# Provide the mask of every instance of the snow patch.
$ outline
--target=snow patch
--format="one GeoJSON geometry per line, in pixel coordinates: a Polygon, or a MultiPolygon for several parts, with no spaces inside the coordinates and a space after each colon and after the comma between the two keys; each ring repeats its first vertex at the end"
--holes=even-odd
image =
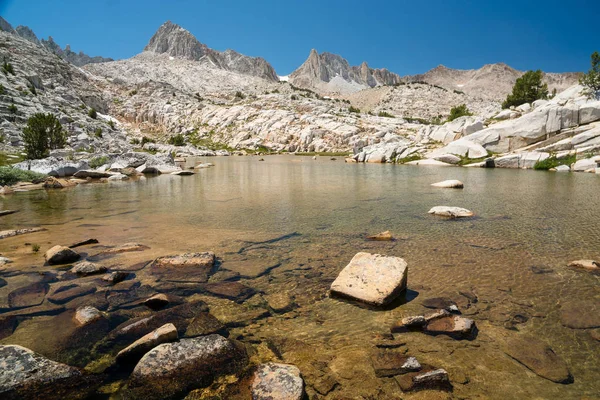
{"type": "Polygon", "coordinates": [[[289,75],[285,76],[278,76],[279,80],[280,81],[285,82],[289,82],[289,75]]]}

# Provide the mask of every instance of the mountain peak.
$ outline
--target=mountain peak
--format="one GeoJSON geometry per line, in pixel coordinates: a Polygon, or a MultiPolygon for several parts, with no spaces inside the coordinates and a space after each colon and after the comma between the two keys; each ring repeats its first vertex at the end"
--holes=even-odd
{"type": "Polygon", "coordinates": [[[165,53],[171,56],[181,58],[192,60],[198,60],[207,54],[208,49],[207,46],[201,43],[188,31],[178,25],[168,21],[162,24],[150,40],[144,51],[154,52],[160,54],[165,53]]]}

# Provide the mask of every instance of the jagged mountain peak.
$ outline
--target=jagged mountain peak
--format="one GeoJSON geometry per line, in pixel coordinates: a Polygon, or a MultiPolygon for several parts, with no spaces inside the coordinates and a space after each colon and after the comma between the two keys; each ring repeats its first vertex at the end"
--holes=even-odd
{"type": "Polygon", "coordinates": [[[159,54],[167,54],[172,57],[180,58],[195,61],[200,61],[217,68],[237,72],[242,74],[260,77],[272,81],[278,81],[278,78],[272,66],[263,58],[247,56],[230,49],[223,52],[211,49],[206,45],[200,42],[192,33],[180,26],[170,21],[163,23],[150,40],[144,51],[159,54]]]}
{"type": "Polygon", "coordinates": [[[297,86],[327,92],[335,92],[346,93],[353,92],[371,87],[386,85],[392,85],[401,81],[401,77],[385,69],[373,69],[369,67],[366,61],[357,66],[351,66],[346,59],[339,55],[327,52],[319,53],[314,49],[312,49],[306,61],[295,71],[289,77],[291,83],[297,86]]]}
{"type": "Polygon", "coordinates": [[[40,44],[40,41],[35,34],[32,29],[26,26],[19,25],[15,30],[18,35],[31,42],[36,44],[40,44]]]}

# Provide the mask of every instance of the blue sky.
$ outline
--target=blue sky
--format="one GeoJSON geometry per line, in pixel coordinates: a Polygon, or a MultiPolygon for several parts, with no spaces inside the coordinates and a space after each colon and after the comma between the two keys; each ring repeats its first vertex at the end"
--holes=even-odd
{"type": "Polygon", "coordinates": [[[73,50],[114,58],[127,58],[139,53],[159,26],[168,19],[191,31],[200,41],[217,50],[231,48],[248,55],[263,57],[272,64],[280,76],[290,73],[304,61],[312,48],[342,55],[354,66],[366,60],[371,67],[386,68],[401,75],[422,73],[440,64],[459,69],[478,68],[487,63],[504,62],[518,69],[542,69],[549,72],[588,71],[590,53],[600,49],[600,0],[542,1],[518,0],[488,1],[432,0],[428,1],[282,0],[239,0],[233,1],[219,0],[0,0],[0,14],[14,26],[27,25],[40,37],[52,36],[62,47],[69,43],[73,50]]]}

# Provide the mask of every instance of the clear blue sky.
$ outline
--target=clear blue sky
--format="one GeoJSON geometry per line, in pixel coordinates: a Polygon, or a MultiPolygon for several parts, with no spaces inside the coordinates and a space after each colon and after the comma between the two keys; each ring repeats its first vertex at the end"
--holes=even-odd
{"type": "Polygon", "coordinates": [[[73,50],[119,59],[130,57],[142,51],[151,36],[163,22],[170,20],[191,31],[200,41],[217,50],[231,48],[248,55],[263,57],[272,64],[280,75],[288,74],[304,62],[311,48],[343,55],[354,66],[366,60],[371,67],[386,68],[402,75],[424,72],[440,64],[459,69],[478,68],[487,63],[504,62],[518,69],[542,69],[549,72],[588,71],[590,53],[600,49],[600,0],[543,1],[523,0],[486,1],[434,0],[407,1],[401,0],[369,1],[341,0],[235,0],[0,0],[0,14],[14,26],[27,25],[40,37],[52,36],[62,47],[69,43],[73,50]]]}

